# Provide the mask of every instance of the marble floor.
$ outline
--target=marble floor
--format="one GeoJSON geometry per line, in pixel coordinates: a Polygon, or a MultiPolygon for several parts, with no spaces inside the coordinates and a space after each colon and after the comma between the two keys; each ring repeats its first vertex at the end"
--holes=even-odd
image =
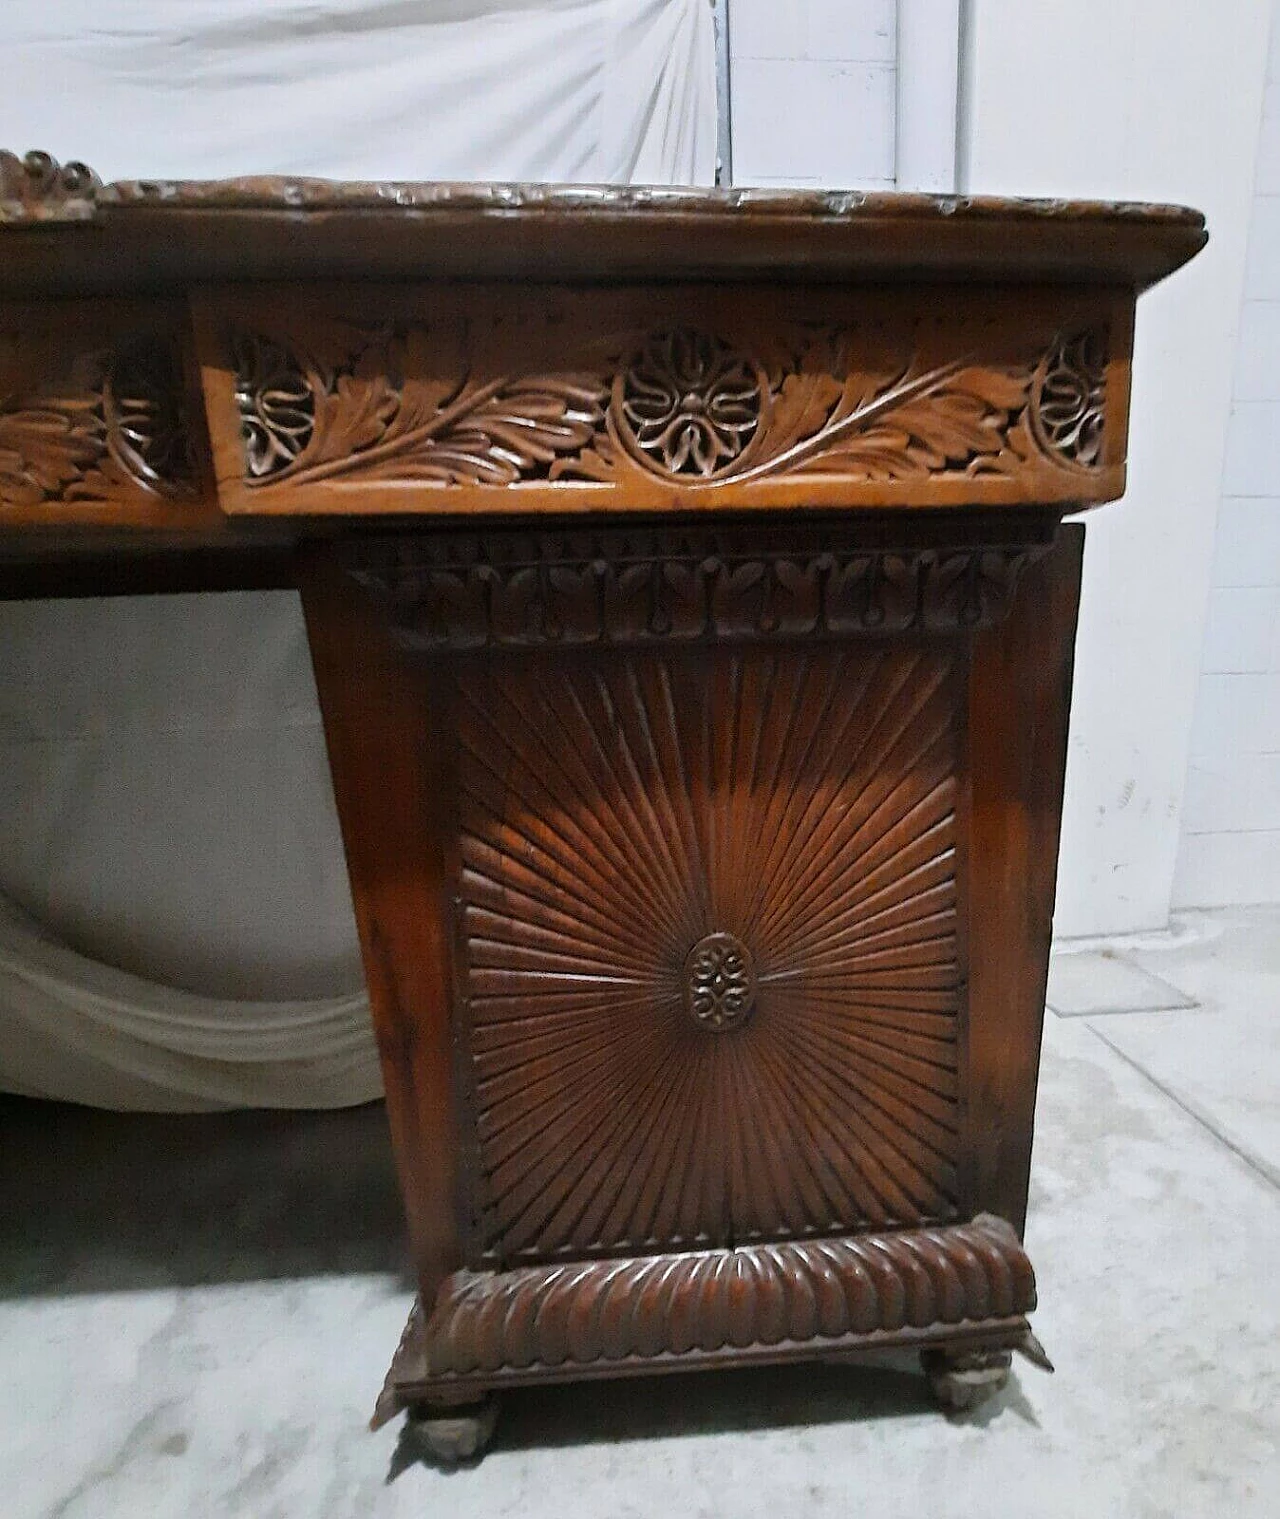
{"type": "Polygon", "coordinates": [[[0,1102],[0,1515],[5,1519],[160,1519],[518,1515],[521,1519],[821,1515],[1131,1519],[1275,1519],[1280,1502],[1280,907],[1191,916],[1177,936],[1059,957],[1051,983],[1027,1240],[1042,1290],[1034,1326],[1059,1368],[1052,1378],[1024,1364],[996,1401],[971,1416],[942,1417],[906,1363],[776,1370],[526,1393],[509,1397],[492,1451],[479,1465],[447,1473],[412,1460],[393,1426],[371,1435],[365,1423],[410,1301],[397,1204],[381,1110],[189,1119],[117,1116],[12,1100],[0,1102]]]}

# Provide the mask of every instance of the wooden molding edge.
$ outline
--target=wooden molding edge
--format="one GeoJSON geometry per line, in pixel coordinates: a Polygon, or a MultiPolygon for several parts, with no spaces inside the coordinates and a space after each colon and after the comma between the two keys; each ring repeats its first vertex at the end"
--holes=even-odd
{"type": "Polygon", "coordinates": [[[457,1272],[444,1281],[429,1317],[415,1304],[375,1413],[376,1424],[418,1401],[461,1402],[502,1386],[797,1359],[873,1346],[943,1344],[1018,1345],[1027,1332],[1025,1316],[1036,1303],[1034,1272],[1012,1226],[990,1214],[951,1226],[628,1258],[539,1265],[496,1273],[457,1272]]]}

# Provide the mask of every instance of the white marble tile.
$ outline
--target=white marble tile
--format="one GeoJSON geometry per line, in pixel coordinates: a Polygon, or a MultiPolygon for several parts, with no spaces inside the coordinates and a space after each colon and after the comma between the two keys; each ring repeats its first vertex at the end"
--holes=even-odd
{"type": "Polygon", "coordinates": [[[1199,916],[1205,933],[1170,950],[1134,953],[1133,958],[1149,969],[1176,981],[1199,999],[1196,1012],[1102,1020],[1097,1027],[1117,1049],[1280,1184],[1280,1022],[1275,1015],[1280,1008],[1280,906],[1260,906],[1199,916]]]}
{"type": "Polygon", "coordinates": [[[1180,840],[1173,887],[1174,907],[1226,907],[1241,903],[1242,899],[1260,904],[1280,902],[1280,828],[1265,828],[1257,830],[1186,834],[1180,840]]]}
{"type": "Polygon", "coordinates": [[[1139,1011],[1190,1007],[1195,1003],[1179,989],[1109,950],[1056,953],[1051,957],[1047,996],[1048,1007],[1061,1018],[1100,1013],[1129,1013],[1139,1011]]]}

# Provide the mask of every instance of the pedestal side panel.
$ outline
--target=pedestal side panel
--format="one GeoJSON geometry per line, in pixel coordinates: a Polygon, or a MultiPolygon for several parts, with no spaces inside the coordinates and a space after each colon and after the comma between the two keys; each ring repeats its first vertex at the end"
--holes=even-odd
{"type": "Polygon", "coordinates": [[[961,646],[952,639],[554,654],[464,660],[458,678],[461,994],[474,1117],[478,1254],[499,1261],[735,1244],[951,1218],[957,1211],[957,1027],[963,975],[957,949],[956,816],[963,679],[961,646]]]}

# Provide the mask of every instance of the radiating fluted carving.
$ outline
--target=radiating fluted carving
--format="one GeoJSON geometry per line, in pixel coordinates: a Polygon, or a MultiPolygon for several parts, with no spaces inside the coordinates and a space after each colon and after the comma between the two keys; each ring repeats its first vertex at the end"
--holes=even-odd
{"type": "Polygon", "coordinates": [[[681,656],[633,654],[623,662],[483,661],[459,678],[461,882],[467,1044],[473,1075],[482,1243],[500,1259],[705,1243],[826,1233],[873,1224],[953,1217],[957,1194],[957,1021],[961,983],[956,920],[956,826],[960,660],[947,649],[853,647],[681,656]],[[689,1012],[690,954],[710,936],[732,936],[751,959],[751,1013],[710,1039],[689,1012]]]}

